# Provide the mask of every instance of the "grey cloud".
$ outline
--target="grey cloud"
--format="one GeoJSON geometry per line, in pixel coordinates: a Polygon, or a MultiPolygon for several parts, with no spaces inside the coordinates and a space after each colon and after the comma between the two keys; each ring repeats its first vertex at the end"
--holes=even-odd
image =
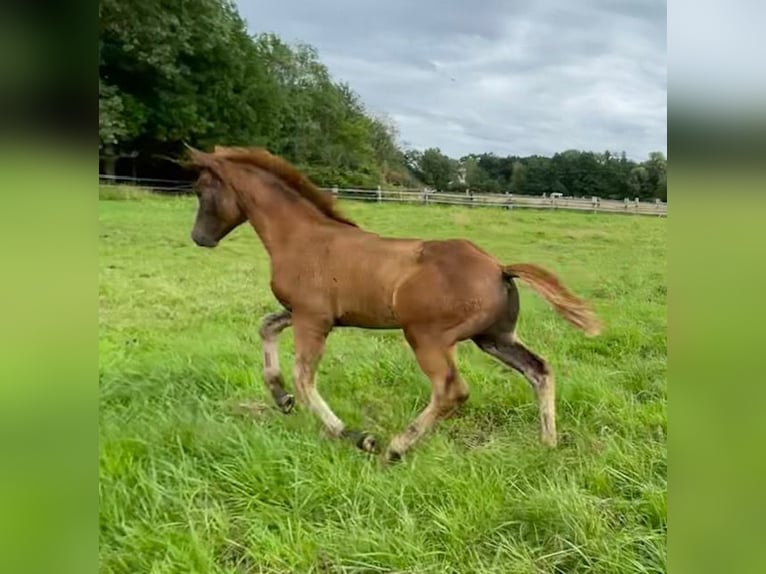
{"type": "Polygon", "coordinates": [[[551,154],[569,148],[624,151],[639,160],[654,150],[666,151],[666,3],[653,0],[545,0],[537,3],[494,0],[474,4],[461,0],[407,2],[394,0],[384,3],[367,0],[283,0],[276,3],[257,0],[240,0],[239,8],[253,32],[272,31],[288,41],[300,41],[314,45],[335,78],[348,82],[373,112],[387,114],[398,123],[402,140],[417,148],[437,146],[455,158],[473,152],[492,152],[500,154],[551,154]]]}

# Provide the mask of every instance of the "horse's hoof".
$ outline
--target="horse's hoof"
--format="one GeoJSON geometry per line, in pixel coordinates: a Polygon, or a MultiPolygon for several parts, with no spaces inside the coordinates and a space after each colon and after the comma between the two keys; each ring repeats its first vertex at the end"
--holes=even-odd
{"type": "Polygon", "coordinates": [[[285,394],[278,402],[278,406],[283,413],[286,414],[290,413],[294,407],[295,401],[293,394],[285,394]]]}
{"type": "Polygon", "coordinates": [[[379,452],[377,440],[374,436],[368,433],[361,433],[362,437],[356,442],[357,447],[366,452],[372,454],[376,454],[379,452]]]}
{"type": "Polygon", "coordinates": [[[389,449],[386,452],[384,456],[384,462],[389,465],[395,464],[401,462],[402,458],[402,453],[398,451],[389,449]]]}
{"type": "Polygon", "coordinates": [[[543,445],[548,448],[552,449],[556,449],[558,441],[557,440],[557,436],[555,432],[553,433],[542,433],[540,438],[543,445]]]}
{"type": "Polygon", "coordinates": [[[355,444],[356,447],[365,452],[372,454],[376,454],[379,452],[377,440],[372,434],[362,431],[344,431],[343,436],[355,444]]]}

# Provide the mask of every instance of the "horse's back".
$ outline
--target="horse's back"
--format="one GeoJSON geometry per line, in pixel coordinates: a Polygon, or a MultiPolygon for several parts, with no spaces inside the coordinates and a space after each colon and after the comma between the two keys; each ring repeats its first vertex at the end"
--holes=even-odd
{"type": "Polygon", "coordinates": [[[435,332],[448,332],[457,340],[469,337],[474,331],[478,332],[494,322],[497,316],[507,304],[507,286],[503,279],[501,267],[495,259],[470,241],[458,239],[426,241],[422,243],[416,266],[413,271],[395,292],[395,311],[403,326],[431,326],[435,332]]]}

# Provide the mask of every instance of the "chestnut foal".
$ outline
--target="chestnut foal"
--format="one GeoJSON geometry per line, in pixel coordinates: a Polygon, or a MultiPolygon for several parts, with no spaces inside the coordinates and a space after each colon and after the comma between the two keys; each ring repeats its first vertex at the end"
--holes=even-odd
{"type": "Polygon", "coordinates": [[[263,243],[271,262],[271,290],[285,310],[265,316],[260,331],[263,342],[265,383],[276,404],[286,413],[294,406],[294,398],[285,389],[278,361],[277,336],[287,326],[293,326],[295,345],[294,384],[300,402],[314,412],[333,436],[350,440],[363,450],[377,452],[376,440],[368,433],[347,429],[317,391],[314,375],[328,335],[334,327],[347,326],[374,329],[401,329],[432,386],[430,403],[404,431],[393,438],[385,451],[385,461],[399,460],[436,422],[466,401],[470,391],[455,366],[454,352],[457,342],[470,339],[488,354],[521,373],[534,388],[539,406],[542,443],[556,446],[554,375],[545,360],[524,346],[515,333],[520,300],[513,279],[518,278],[542,295],[562,317],[590,336],[599,333],[599,321],[584,302],[565,289],[554,275],[533,264],[504,265],[466,239],[432,240],[387,238],[361,229],[337,211],[332,195],[320,190],[289,163],[261,148],[216,147],[212,154],[189,148],[191,164],[200,173],[196,186],[199,206],[191,237],[198,246],[213,247],[236,227],[248,220],[263,243]]]}

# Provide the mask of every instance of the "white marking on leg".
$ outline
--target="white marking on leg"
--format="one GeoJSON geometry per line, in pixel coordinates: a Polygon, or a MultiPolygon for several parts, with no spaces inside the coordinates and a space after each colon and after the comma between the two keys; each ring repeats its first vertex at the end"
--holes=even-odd
{"type": "Polygon", "coordinates": [[[264,374],[267,379],[271,379],[280,375],[280,366],[276,338],[268,338],[263,341],[264,359],[264,374]]]}
{"type": "Polygon", "coordinates": [[[311,409],[317,414],[333,436],[337,437],[340,436],[344,429],[344,424],[335,414],[327,404],[318,392],[316,388],[312,386],[308,393],[308,401],[311,409]]]}
{"type": "Polygon", "coordinates": [[[299,397],[321,420],[324,425],[334,437],[338,437],[344,429],[344,424],[334,413],[321,396],[315,386],[313,369],[300,360],[295,364],[294,373],[294,377],[299,397]]]}

